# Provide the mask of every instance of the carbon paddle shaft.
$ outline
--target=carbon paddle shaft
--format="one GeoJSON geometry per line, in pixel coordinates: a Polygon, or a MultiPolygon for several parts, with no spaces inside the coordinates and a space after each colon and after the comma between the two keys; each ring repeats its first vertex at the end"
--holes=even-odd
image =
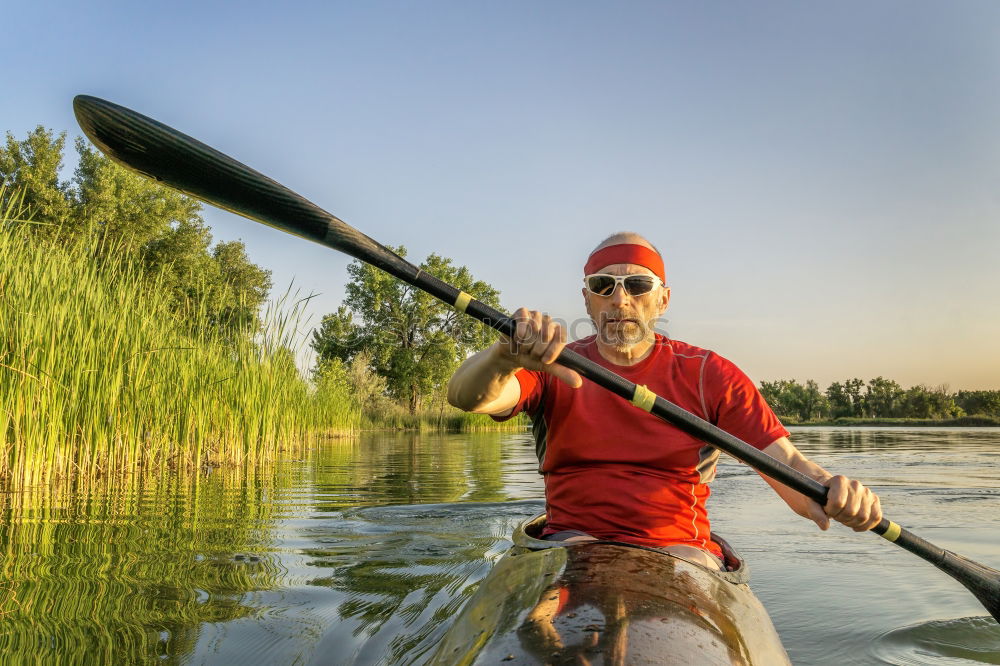
{"type": "MultiPolygon", "coordinates": [[[[224,154],[157,121],[126,108],[95,97],[81,95],[74,98],[74,110],[80,126],[93,143],[114,161],[172,188],[226,210],[332,248],[374,266],[430,294],[510,337],[516,324],[511,318],[423,271],[379,243],[275,181],[224,154]]],[[[647,406],[650,413],[731,455],[823,505],[827,500],[827,487],[665,399],[647,392],[653,400],[647,406]]],[[[872,530],[939,567],[967,586],[986,605],[995,618],[1000,619],[1000,573],[933,545],[885,519],[872,530]],[[992,595],[992,606],[979,595],[985,591],[992,595]],[[983,569],[982,575],[969,577],[969,569],[983,569]],[[993,587],[988,589],[984,579],[992,576],[993,587]]],[[[627,400],[635,402],[639,394],[635,384],[567,348],[558,358],[559,363],[627,400]]]]}

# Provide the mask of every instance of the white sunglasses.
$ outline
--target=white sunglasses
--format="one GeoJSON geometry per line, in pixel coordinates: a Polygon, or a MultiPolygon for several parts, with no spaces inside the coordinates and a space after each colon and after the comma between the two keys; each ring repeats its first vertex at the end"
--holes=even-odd
{"type": "Polygon", "coordinates": [[[611,296],[619,284],[624,289],[625,293],[631,296],[638,296],[651,292],[655,286],[664,284],[658,277],[647,275],[632,275],[618,276],[601,273],[588,275],[584,278],[585,287],[593,294],[606,297],[611,296]]]}

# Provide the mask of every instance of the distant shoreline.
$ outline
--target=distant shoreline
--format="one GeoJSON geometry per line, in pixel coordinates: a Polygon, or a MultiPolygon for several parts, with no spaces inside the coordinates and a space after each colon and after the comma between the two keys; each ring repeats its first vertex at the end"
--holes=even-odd
{"type": "Polygon", "coordinates": [[[978,416],[968,416],[959,418],[951,419],[873,418],[840,418],[829,420],[822,420],[799,422],[793,419],[784,418],[780,419],[785,426],[804,427],[1000,427],[1000,419],[978,416]]]}

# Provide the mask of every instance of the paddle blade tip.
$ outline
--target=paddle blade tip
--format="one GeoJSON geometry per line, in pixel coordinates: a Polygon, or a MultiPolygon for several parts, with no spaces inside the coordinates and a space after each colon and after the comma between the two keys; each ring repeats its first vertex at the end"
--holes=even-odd
{"type": "Polygon", "coordinates": [[[104,112],[117,107],[117,106],[103,99],[89,95],[81,94],[73,97],[73,110],[78,123],[84,131],[89,137],[89,132],[94,126],[94,121],[104,112]]]}
{"type": "Polygon", "coordinates": [[[103,152],[114,158],[116,152],[109,141],[112,132],[110,128],[115,126],[107,122],[117,114],[121,114],[124,108],[97,97],[82,94],[74,97],[73,102],[73,110],[78,124],[88,139],[103,152]]]}
{"type": "Polygon", "coordinates": [[[986,609],[995,620],[1000,624],[1000,571],[950,551],[945,551],[945,556],[941,563],[940,568],[964,585],[986,609]]]}
{"type": "Polygon", "coordinates": [[[162,152],[163,136],[170,134],[181,136],[176,132],[156,121],[128,108],[91,95],[80,94],[73,98],[73,108],[77,121],[87,138],[103,153],[113,161],[130,170],[158,181],[163,179],[156,174],[163,168],[164,159],[162,152]],[[160,145],[161,154],[154,154],[154,149],[160,145]]]}

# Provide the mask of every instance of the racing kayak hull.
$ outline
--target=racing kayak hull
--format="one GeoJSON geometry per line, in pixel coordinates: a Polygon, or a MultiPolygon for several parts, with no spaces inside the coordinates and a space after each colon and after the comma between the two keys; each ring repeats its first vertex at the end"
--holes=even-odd
{"type": "Polygon", "coordinates": [[[429,664],[699,664],[758,664],[771,666],[790,663],[767,612],[748,587],[748,567],[726,543],[713,534],[713,540],[722,544],[730,571],[715,571],[660,551],[614,542],[554,542],[537,539],[545,516],[539,516],[523,524],[515,531],[514,544],[482,583],[436,647],[429,660],[429,664]]]}

